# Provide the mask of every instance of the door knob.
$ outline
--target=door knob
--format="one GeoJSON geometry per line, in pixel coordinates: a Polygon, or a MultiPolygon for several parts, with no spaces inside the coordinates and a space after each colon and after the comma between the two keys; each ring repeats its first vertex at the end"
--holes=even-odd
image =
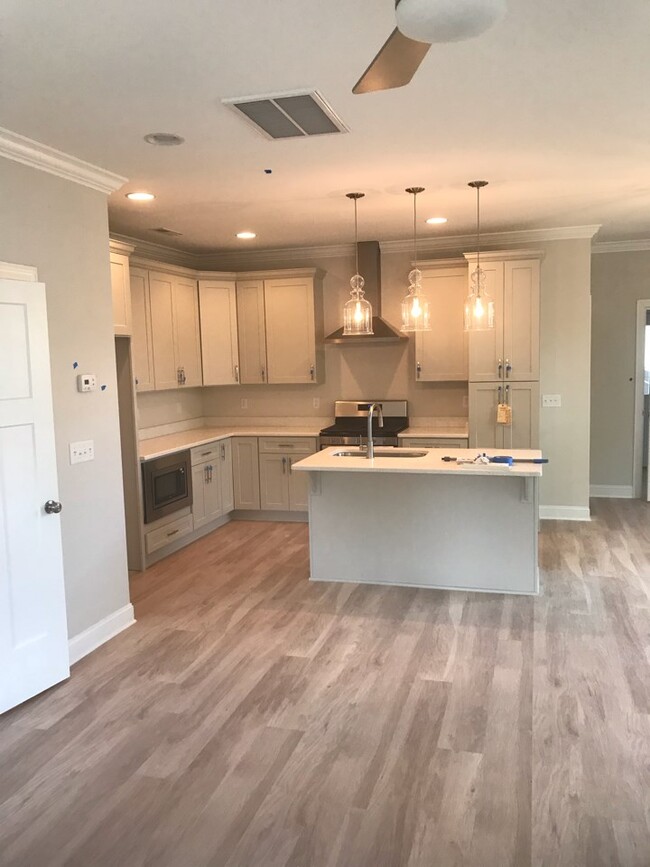
{"type": "Polygon", "coordinates": [[[59,514],[62,510],[62,503],[52,500],[48,500],[44,505],[44,509],[47,514],[59,514]]]}

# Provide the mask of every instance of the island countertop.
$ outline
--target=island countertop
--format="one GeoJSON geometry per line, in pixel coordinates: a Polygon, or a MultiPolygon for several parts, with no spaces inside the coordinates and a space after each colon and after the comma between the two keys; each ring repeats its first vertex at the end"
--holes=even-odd
{"type": "MultiPolygon", "coordinates": [[[[460,449],[447,448],[421,449],[394,448],[395,454],[417,451],[426,451],[426,455],[414,458],[400,457],[376,457],[370,461],[359,449],[340,446],[325,449],[292,464],[292,471],[323,472],[440,474],[451,475],[490,475],[521,477],[542,477],[542,465],[530,463],[514,464],[510,466],[502,464],[485,464],[469,465],[443,461],[444,456],[460,458],[474,458],[477,454],[485,452],[489,456],[510,456],[516,459],[526,459],[541,458],[543,454],[538,450],[460,449]],[[358,457],[341,457],[336,454],[343,451],[360,453],[358,457]]],[[[386,451],[385,447],[376,447],[377,452],[386,451]]]]}

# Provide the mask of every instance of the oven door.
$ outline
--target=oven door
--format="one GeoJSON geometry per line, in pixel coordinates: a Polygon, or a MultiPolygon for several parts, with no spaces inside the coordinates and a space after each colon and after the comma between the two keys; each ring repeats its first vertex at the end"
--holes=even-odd
{"type": "Polygon", "coordinates": [[[187,450],[143,463],[143,482],[145,523],[149,523],[192,504],[191,469],[190,450],[187,450]]]}

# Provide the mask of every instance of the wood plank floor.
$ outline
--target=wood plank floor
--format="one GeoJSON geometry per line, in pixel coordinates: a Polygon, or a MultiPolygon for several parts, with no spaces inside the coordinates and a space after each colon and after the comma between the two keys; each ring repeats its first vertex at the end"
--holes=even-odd
{"type": "Polygon", "coordinates": [[[647,867],[650,862],[650,686],[648,646],[650,623],[650,507],[637,501],[594,501],[592,524],[544,522],[541,535],[542,596],[527,598],[308,582],[307,528],[301,524],[232,523],[155,566],[132,582],[138,624],[75,666],[71,680],[0,718],[0,863],[5,867],[141,867],[446,867],[450,866],[647,867]]]}

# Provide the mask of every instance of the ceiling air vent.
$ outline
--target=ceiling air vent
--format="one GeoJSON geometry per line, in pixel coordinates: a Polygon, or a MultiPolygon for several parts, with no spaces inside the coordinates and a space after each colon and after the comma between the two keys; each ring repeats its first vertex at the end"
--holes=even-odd
{"type": "Polygon", "coordinates": [[[329,105],[317,91],[293,91],[285,93],[222,100],[223,104],[235,111],[267,138],[276,139],[310,136],[347,132],[347,128],[329,105]]]}
{"type": "Polygon", "coordinates": [[[150,230],[158,233],[169,236],[180,236],[183,234],[175,230],[164,227],[157,227],[150,230]]]}

